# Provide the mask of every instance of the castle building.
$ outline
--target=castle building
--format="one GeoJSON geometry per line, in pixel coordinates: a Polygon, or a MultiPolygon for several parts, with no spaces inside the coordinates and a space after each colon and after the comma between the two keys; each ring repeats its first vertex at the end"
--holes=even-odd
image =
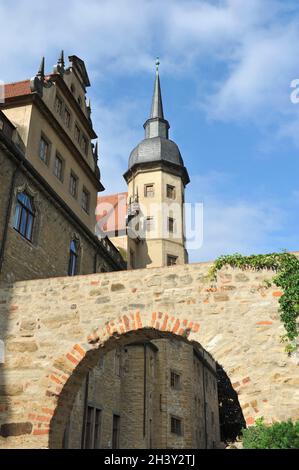
{"type": "Polygon", "coordinates": [[[80,274],[124,269],[126,266],[118,251],[108,238],[100,240],[95,236],[95,211],[98,191],[103,191],[98,164],[98,147],[91,142],[97,137],[92,125],[90,103],[86,104],[86,89],[90,84],[84,61],[75,56],[69,56],[69,67],[65,67],[63,52],[52,73],[45,75],[44,58],[37,74],[33,79],[5,85],[5,99],[0,111],[0,280],[11,281],[80,274]]]}
{"type": "MultiPolygon", "coordinates": [[[[184,190],[190,179],[177,145],[169,139],[169,122],[164,118],[158,64],[150,115],[144,125],[145,137],[130,154],[128,169],[124,175],[129,192],[98,198],[98,193],[104,190],[98,165],[98,144],[92,143],[97,137],[92,124],[90,102],[86,100],[86,90],[90,83],[84,62],[76,56],[70,56],[66,67],[63,52],[52,72],[46,76],[44,58],[34,79],[5,85],[5,101],[0,106],[0,285],[6,293],[20,281],[59,277],[62,285],[68,284],[69,276],[152,267],[188,263],[184,231],[184,190]]],[[[78,393],[68,405],[68,424],[64,433],[64,448],[215,448],[220,443],[216,363],[199,344],[185,342],[170,334],[165,338],[141,340],[137,333],[133,340],[106,352],[97,365],[83,370],[78,393]]],[[[81,294],[75,285],[69,307],[71,314],[55,305],[49,309],[40,308],[36,318],[21,307],[22,319],[17,323],[13,313],[20,308],[1,294],[0,345],[7,345],[8,362],[0,366],[0,398],[6,400],[6,367],[18,372],[18,381],[23,378],[29,384],[28,366],[39,347],[53,341],[64,344],[69,334],[83,335],[84,328],[72,326],[73,317],[80,319],[89,308],[87,304],[79,307],[81,294]],[[44,332],[48,327],[52,330],[44,344],[44,332]],[[21,341],[13,342],[13,335],[20,333],[21,341]],[[11,359],[16,351],[18,355],[17,362],[11,359]]],[[[89,299],[97,303],[99,310],[113,298],[123,299],[122,273],[116,273],[120,282],[111,284],[101,276],[90,284],[95,285],[89,299]]],[[[32,425],[18,428],[6,412],[0,415],[0,447],[6,438],[31,433],[32,425]]],[[[118,301],[118,314],[127,313],[126,325],[134,316],[130,309],[144,305],[130,302],[118,301]]],[[[185,329],[180,328],[178,319],[171,331],[188,335],[192,329],[198,330],[199,326],[184,319],[185,329]]],[[[14,402],[10,402],[12,414],[19,418],[14,402]]],[[[52,288],[47,286],[47,295],[54,296],[52,288]]],[[[39,352],[37,363],[46,356],[39,352]]],[[[27,395],[18,405],[28,403],[27,395]]],[[[34,436],[46,430],[33,430],[34,436]]],[[[27,300],[33,302],[29,288],[27,300]]],[[[73,361],[77,361],[72,355],[66,354],[73,361]]]]}
{"type": "Polygon", "coordinates": [[[188,263],[188,256],[185,245],[184,217],[185,187],[190,181],[189,176],[178,147],[175,142],[169,139],[169,130],[170,126],[164,115],[159,74],[159,60],[156,64],[156,74],[150,115],[144,125],[145,133],[145,139],[138,144],[130,154],[128,168],[124,175],[128,187],[127,202],[127,217],[125,223],[124,194],[98,197],[98,218],[99,223],[103,222],[104,229],[116,246],[125,251],[129,268],[133,269],[138,268],[155,267],[188,263]],[[109,203],[113,203],[110,210],[109,203]]]}
{"type": "Polygon", "coordinates": [[[219,413],[217,391],[217,382],[215,362],[207,352],[191,345],[174,339],[159,339],[151,341],[131,343],[122,348],[110,352],[101,358],[98,364],[89,374],[77,395],[64,436],[64,447],[69,448],[144,449],[165,448],[198,448],[202,449],[219,447],[220,441],[219,413]]]}

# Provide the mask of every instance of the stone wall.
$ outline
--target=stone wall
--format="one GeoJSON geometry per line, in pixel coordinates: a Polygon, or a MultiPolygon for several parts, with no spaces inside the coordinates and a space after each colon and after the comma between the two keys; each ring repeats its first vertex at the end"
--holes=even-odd
{"type": "Polygon", "coordinates": [[[217,282],[212,284],[206,277],[210,264],[195,264],[183,266],[101,274],[20,282],[0,288],[0,339],[4,340],[6,352],[5,364],[0,366],[1,379],[0,388],[1,438],[0,447],[60,447],[64,430],[76,395],[85,379],[87,371],[92,369],[103,354],[116,347],[135,341],[176,335],[181,341],[196,341],[206,349],[206,360],[210,360],[208,352],[222,365],[238,395],[239,401],[248,425],[253,424],[256,418],[264,416],[267,422],[299,418],[299,379],[298,356],[288,357],[280,340],[285,331],[279,317],[278,300],[282,294],[275,286],[268,288],[263,280],[272,278],[273,272],[242,271],[224,267],[219,273],[217,282]]]}

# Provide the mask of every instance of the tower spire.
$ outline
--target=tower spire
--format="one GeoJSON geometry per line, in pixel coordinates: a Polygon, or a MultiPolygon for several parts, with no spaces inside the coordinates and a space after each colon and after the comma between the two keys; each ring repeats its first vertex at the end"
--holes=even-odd
{"type": "Polygon", "coordinates": [[[159,71],[160,61],[158,57],[157,57],[155,65],[156,65],[156,73],[151,107],[150,116],[144,125],[145,131],[145,137],[147,138],[160,137],[168,139],[168,131],[170,126],[167,120],[165,120],[164,116],[162,98],[161,87],[160,82],[159,71]]]}
{"type": "Polygon", "coordinates": [[[157,56],[156,63],[156,76],[155,81],[154,90],[151,109],[150,119],[155,118],[165,119],[164,118],[163,107],[161,90],[159,74],[159,68],[160,62],[158,57],[157,56]]]}

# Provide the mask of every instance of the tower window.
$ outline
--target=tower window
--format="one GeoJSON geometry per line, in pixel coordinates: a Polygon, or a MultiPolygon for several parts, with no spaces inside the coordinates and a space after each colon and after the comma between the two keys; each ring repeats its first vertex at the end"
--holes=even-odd
{"type": "Polygon", "coordinates": [[[50,148],[50,144],[49,143],[43,135],[40,140],[39,155],[40,159],[46,164],[48,165],[49,161],[50,148]]]}
{"type": "Polygon", "coordinates": [[[70,254],[69,265],[68,274],[69,276],[73,276],[77,275],[78,271],[79,248],[79,242],[76,240],[72,240],[70,246],[70,254]]]}
{"type": "Polygon", "coordinates": [[[170,378],[170,384],[171,388],[176,389],[174,390],[179,390],[180,388],[180,380],[181,376],[175,372],[173,371],[171,371],[170,378]]]}
{"type": "Polygon", "coordinates": [[[150,232],[154,230],[154,221],[153,217],[147,217],[145,220],[145,230],[146,232],[150,232]]]}
{"type": "Polygon", "coordinates": [[[147,197],[154,197],[154,185],[152,184],[146,184],[144,187],[144,196],[147,197]]]}
{"type": "Polygon", "coordinates": [[[168,232],[170,233],[174,233],[175,229],[175,219],[171,217],[169,217],[168,220],[168,232]]]}
{"type": "Polygon", "coordinates": [[[57,178],[61,181],[63,181],[63,167],[64,165],[63,160],[57,153],[55,157],[54,173],[57,178]]]}
{"type": "Polygon", "coordinates": [[[33,200],[26,192],[20,192],[17,197],[17,201],[15,211],[13,228],[18,232],[25,238],[29,241],[32,241],[33,225],[34,224],[35,212],[33,200]]]}
{"type": "Polygon", "coordinates": [[[171,432],[172,434],[176,434],[178,436],[182,436],[182,421],[180,418],[172,417],[171,418],[171,432]]]}
{"type": "Polygon", "coordinates": [[[75,198],[77,198],[78,186],[78,179],[76,175],[72,172],[71,171],[70,180],[70,186],[69,191],[70,189],[70,194],[75,198]]]}
{"type": "Polygon", "coordinates": [[[174,199],[176,198],[176,194],[175,187],[171,185],[168,185],[167,183],[167,198],[174,199]]]}
{"type": "Polygon", "coordinates": [[[177,261],[178,257],[171,255],[167,255],[167,266],[172,266],[177,264],[177,261]]]}
{"type": "Polygon", "coordinates": [[[87,213],[89,213],[90,203],[90,194],[88,190],[84,187],[83,186],[82,197],[82,206],[83,210],[87,213]]]}

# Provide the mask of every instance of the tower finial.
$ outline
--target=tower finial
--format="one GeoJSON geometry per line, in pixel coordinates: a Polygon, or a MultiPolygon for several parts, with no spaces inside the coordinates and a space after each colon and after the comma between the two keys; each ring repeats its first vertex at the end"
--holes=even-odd
{"type": "Polygon", "coordinates": [[[156,60],[155,65],[156,63],[156,73],[158,74],[159,73],[159,69],[160,63],[159,57],[157,57],[156,60]]]}
{"type": "Polygon", "coordinates": [[[43,81],[45,77],[45,57],[42,57],[42,58],[39,69],[38,68],[37,77],[42,81],[43,81]]]}
{"type": "Polygon", "coordinates": [[[64,52],[62,49],[60,56],[58,60],[58,65],[62,67],[63,69],[65,65],[64,56],[64,52]]]}

